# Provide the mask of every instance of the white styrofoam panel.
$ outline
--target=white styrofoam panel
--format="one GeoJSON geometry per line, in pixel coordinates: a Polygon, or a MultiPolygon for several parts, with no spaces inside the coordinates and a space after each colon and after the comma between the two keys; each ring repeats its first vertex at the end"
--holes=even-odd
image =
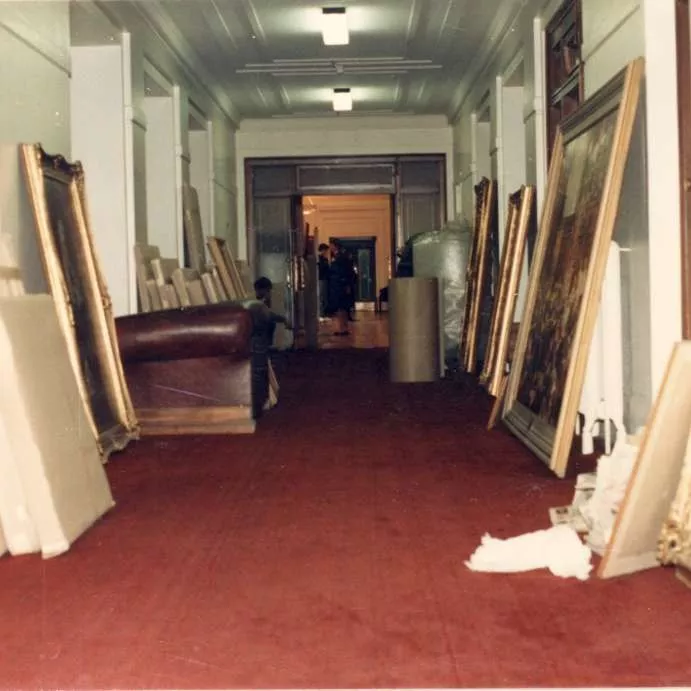
{"type": "MultiPolygon", "coordinates": [[[[47,295],[27,295],[0,299],[0,362],[3,385],[0,400],[0,418],[3,422],[9,455],[1,454],[6,472],[13,463],[22,490],[14,500],[13,511],[27,514],[38,536],[41,551],[46,558],[60,554],[114,504],[94,435],[78,387],[52,297],[47,295]],[[23,506],[17,503],[23,494],[23,506]]],[[[3,504],[3,527],[11,549],[19,534],[10,533],[5,515],[8,504],[3,504]]],[[[26,551],[35,551],[36,543],[25,530],[26,551]]]]}
{"type": "Polygon", "coordinates": [[[93,237],[112,302],[115,316],[129,314],[132,300],[130,275],[134,268],[133,248],[128,240],[125,141],[125,104],[123,88],[123,72],[122,46],[117,45],[72,48],[71,110],[72,159],[81,161],[84,167],[86,183],[86,194],[93,237]]]}

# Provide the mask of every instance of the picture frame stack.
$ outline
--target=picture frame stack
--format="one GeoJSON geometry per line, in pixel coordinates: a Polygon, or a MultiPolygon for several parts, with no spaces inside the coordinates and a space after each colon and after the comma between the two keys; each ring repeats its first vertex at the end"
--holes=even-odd
{"type": "Polygon", "coordinates": [[[474,228],[466,274],[466,299],[460,339],[460,358],[463,370],[470,374],[475,374],[478,362],[478,356],[481,333],[482,309],[491,293],[492,283],[492,244],[494,239],[492,235],[496,224],[496,208],[497,182],[484,177],[475,187],[475,213],[474,228]]]}
{"type": "Polygon", "coordinates": [[[531,185],[524,185],[509,196],[506,225],[498,279],[493,304],[488,343],[479,380],[491,396],[499,399],[507,376],[507,365],[511,358],[510,343],[520,283],[531,220],[534,213],[536,189],[531,185]]]}

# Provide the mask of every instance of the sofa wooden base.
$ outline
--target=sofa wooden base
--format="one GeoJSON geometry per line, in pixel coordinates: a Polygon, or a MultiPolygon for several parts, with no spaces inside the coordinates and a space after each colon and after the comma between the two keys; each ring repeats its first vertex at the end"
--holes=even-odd
{"type": "Polygon", "coordinates": [[[140,408],[135,411],[141,430],[141,436],[217,434],[250,434],[255,432],[256,426],[250,406],[198,406],[200,407],[155,408],[140,408]]]}

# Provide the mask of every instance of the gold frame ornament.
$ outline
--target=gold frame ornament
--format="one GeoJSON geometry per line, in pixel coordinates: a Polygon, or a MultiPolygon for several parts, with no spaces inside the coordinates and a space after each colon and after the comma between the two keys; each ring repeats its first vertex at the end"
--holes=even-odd
{"type": "Polygon", "coordinates": [[[508,384],[503,419],[506,425],[560,477],[566,475],[590,345],[598,313],[601,290],[621,192],[623,176],[639,100],[644,61],[641,57],[632,62],[560,125],[550,168],[546,197],[530,275],[528,294],[508,384]]]}
{"type": "Polygon", "coordinates": [[[488,393],[495,397],[499,396],[509,355],[509,343],[522,271],[528,232],[534,208],[535,198],[535,186],[525,185],[509,196],[508,209],[497,289],[493,304],[489,339],[480,377],[480,383],[486,386],[488,393]]]}
{"type": "Polygon", "coordinates": [[[466,273],[466,297],[460,344],[461,361],[465,371],[474,374],[477,364],[477,347],[479,339],[482,306],[487,293],[491,286],[491,252],[492,232],[496,207],[497,182],[484,177],[475,187],[476,200],[474,230],[466,273]]]}
{"type": "Polygon", "coordinates": [[[35,221],[38,243],[49,289],[55,300],[59,322],[66,339],[69,354],[91,427],[104,460],[114,451],[122,449],[140,434],[121,362],[111,302],[99,264],[88,222],[84,172],[80,163],[71,163],[59,155],[48,155],[39,144],[25,144],[20,147],[22,160],[35,221]]]}
{"type": "Polygon", "coordinates": [[[677,565],[691,571],[691,435],[684,453],[684,462],[678,487],[668,515],[663,525],[658,544],[658,560],[665,565],[677,565]]]}

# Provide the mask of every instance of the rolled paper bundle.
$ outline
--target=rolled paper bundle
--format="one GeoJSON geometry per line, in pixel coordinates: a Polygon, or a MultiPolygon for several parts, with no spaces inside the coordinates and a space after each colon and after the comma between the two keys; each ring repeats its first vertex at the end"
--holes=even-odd
{"type": "Polygon", "coordinates": [[[436,278],[398,278],[391,281],[389,287],[389,326],[390,346],[389,350],[390,380],[394,382],[430,382],[438,380],[440,376],[439,313],[438,282],[436,278]]]}

